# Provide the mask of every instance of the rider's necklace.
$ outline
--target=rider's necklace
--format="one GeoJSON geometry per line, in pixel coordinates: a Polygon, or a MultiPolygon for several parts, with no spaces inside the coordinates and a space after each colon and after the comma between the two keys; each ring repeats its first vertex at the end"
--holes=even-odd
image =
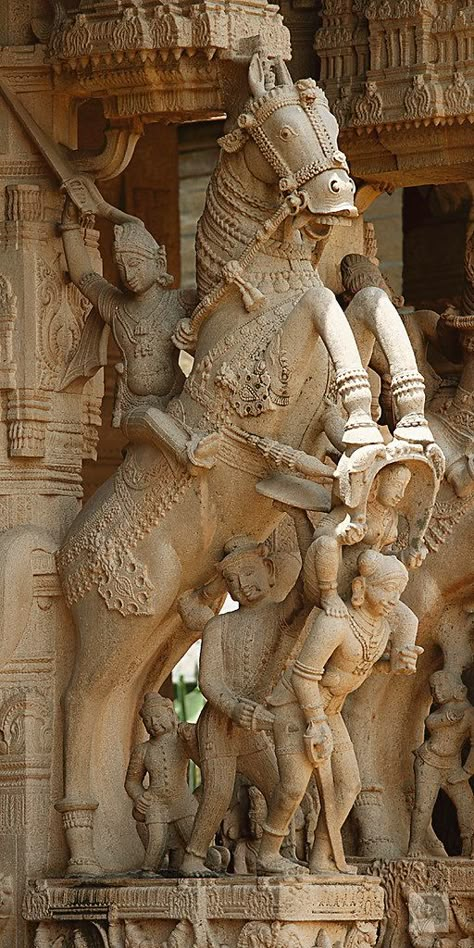
{"type": "Polygon", "coordinates": [[[348,612],[351,628],[354,635],[361,647],[362,653],[362,660],[357,667],[356,671],[361,673],[367,670],[372,664],[377,655],[380,644],[380,620],[376,620],[372,622],[367,617],[363,620],[360,614],[356,617],[354,612],[349,609],[348,612]]]}

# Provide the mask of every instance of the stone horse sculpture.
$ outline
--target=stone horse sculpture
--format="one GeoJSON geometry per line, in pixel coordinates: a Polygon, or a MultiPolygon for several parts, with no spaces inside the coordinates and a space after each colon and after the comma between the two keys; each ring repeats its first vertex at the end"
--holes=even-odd
{"type": "Polygon", "coordinates": [[[74,671],[65,700],[65,798],[59,805],[71,853],[70,873],[99,873],[93,845],[94,798],[93,785],[94,742],[112,692],[132,682],[138,694],[150,673],[155,684],[162,681],[189,645],[189,635],[176,633],[176,602],[183,592],[210,582],[227,539],[245,533],[260,541],[269,536],[282,516],[269,497],[256,493],[256,483],[275,469],[298,471],[316,480],[328,472],[311,450],[324,425],[325,394],[338,395],[346,415],[342,438],[346,451],[383,441],[370,413],[371,395],[366,369],[377,338],[387,358],[397,420],[394,435],[400,439],[426,445],[433,439],[424,419],[424,387],[406,331],[386,293],[373,287],[357,295],[346,316],[332,293],[322,285],[315,268],[318,249],[334,223],[355,217],[354,186],[337,143],[337,124],[314,80],[292,81],[282,61],[271,66],[258,52],[249,63],[247,105],[220,141],[222,153],[210,183],[197,238],[198,304],[191,317],[183,317],[176,331],[175,344],[194,353],[194,367],[183,388],[163,412],[148,405],[131,411],[125,425],[132,441],[120,469],[97,492],[75,520],[58,557],[59,572],[78,633],[74,671]],[[190,444],[214,433],[215,450],[204,466],[194,462],[190,444]],[[347,317],[358,326],[360,353],[347,317]]]}

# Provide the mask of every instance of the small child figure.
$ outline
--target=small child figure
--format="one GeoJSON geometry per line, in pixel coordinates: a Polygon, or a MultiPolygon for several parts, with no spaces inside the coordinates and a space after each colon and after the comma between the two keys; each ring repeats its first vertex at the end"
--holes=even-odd
{"type": "Polygon", "coordinates": [[[430,684],[434,700],[438,707],[430,713],[425,722],[428,738],[415,752],[415,804],[412,815],[408,856],[448,856],[442,844],[435,834],[431,824],[432,811],[440,789],[444,790],[456,807],[462,843],[462,857],[471,857],[474,835],[474,797],[468,780],[474,775],[474,709],[467,697],[467,689],[458,677],[441,670],[431,675],[430,684]],[[462,767],[461,763],[461,751],[466,743],[470,744],[468,756],[462,767]]]}
{"type": "Polygon", "coordinates": [[[194,726],[187,724],[179,724],[171,700],[165,698],[158,693],[147,693],[139,713],[150,738],[133,749],[126,776],[125,790],[134,803],[133,815],[137,823],[137,831],[145,849],[145,856],[142,868],[144,874],[152,874],[159,871],[166,854],[170,851],[172,868],[178,868],[182,853],[190,837],[197,807],[197,803],[187,783],[187,772],[189,760],[195,758],[194,739],[194,726]],[[144,779],[148,773],[150,783],[145,788],[144,779]]]}
{"type": "MultiPolygon", "coordinates": [[[[349,593],[352,580],[357,571],[358,556],[367,549],[387,552],[398,538],[399,508],[411,478],[411,472],[404,464],[396,463],[383,468],[374,480],[367,504],[366,520],[362,522],[343,505],[336,506],[321,519],[315,531],[313,541],[305,561],[305,585],[312,598],[319,598],[321,608],[330,616],[342,617],[347,613],[343,601],[349,593]]],[[[404,562],[408,569],[420,565],[422,559],[418,562],[404,562]]]]}

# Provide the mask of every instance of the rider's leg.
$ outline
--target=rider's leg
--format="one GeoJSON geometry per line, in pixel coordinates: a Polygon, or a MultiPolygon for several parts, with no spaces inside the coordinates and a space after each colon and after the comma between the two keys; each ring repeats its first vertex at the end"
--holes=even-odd
{"type": "MultiPolygon", "coordinates": [[[[237,763],[237,772],[241,774],[249,780],[250,784],[256,786],[264,796],[268,806],[275,788],[279,780],[279,772],[278,765],[275,753],[270,743],[256,750],[250,750],[254,741],[250,740],[247,743],[250,752],[239,755],[237,763]]],[[[255,735],[249,735],[251,739],[255,735]]],[[[261,739],[259,736],[259,743],[261,739]]]]}
{"type": "Polygon", "coordinates": [[[222,756],[201,760],[202,794],[190,838],[187,844],[182,864],[182,872],[189,875],[195,874],[202,875],[209,874],[204,865],[208,850],[231,801],[236,773],[236,757],[222,756]]]}
{"type": "Polygon", "coordinates": [[[142,867],[143,872],[159,872],[161,865],[166,854],[168,834],[168,823],[151,822],[147,824],[148,832],[148,843],[142,867]]]}

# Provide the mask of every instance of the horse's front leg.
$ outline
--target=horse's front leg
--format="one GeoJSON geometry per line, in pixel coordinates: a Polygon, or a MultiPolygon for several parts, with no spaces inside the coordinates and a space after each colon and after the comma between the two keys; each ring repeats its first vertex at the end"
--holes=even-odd
{"type": "Polygon", "coordinates": [[[304,366],[297,363],[307,361],[309,347],[313,344],[315,334],[321,338],[335,367],[337,392],[348,415],[342,439],[344,446],[350,446],[381,443],[382,439],[379,431],[371,416],[371,391],[367,372],[363,365],[351,327],[334,294],[327,288],[321,287],[308,290],[297,304],[286,321],[282,336],[282,345],[296,357],[295,374],[304,377],[304,366]]]}
{"type": "Polygon", "coordinates": [[[368,287],[359,291],[346,309],[346,315],[363,350],[363,357],[371,355],[374,340],[378,341],[388,362],[391,381],[391,390],[398,420],[394,435],[402,439],[423,444],[433,442],[433,436],[424,417],[425,391],[423,377],[419,372],[412,346],[409,337],[398,312],[385,292],[377,287],[368,287]]]}

